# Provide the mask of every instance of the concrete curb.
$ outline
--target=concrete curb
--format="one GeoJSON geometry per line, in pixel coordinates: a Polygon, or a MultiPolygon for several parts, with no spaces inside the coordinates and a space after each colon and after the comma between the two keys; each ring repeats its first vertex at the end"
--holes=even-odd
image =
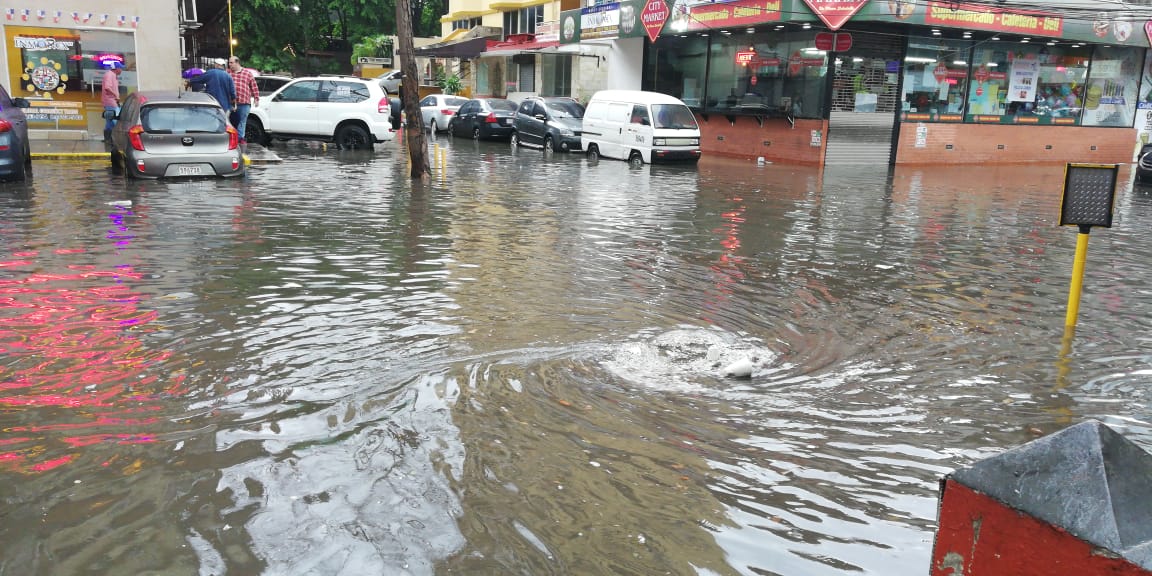
{"type": "Polygon", "coordinates": [[[84,160],[107,159],[111,156],[106,152],[72,153],[33,153],[29,154],[33,160],[42,159],[69,160],[84,160]]]}

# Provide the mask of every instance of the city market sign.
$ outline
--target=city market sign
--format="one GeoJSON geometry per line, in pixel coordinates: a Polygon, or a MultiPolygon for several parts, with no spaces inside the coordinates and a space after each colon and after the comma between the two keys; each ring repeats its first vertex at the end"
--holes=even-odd
{"type": "Polygon", "coordinates": [[[841,27],[869,1],[867,0],[804,0],[808,6],[825,24],[830,30],[835,31],[841,27]]]}
{"type": "Polygon", "coordinates": [[[650,41],[654,43],[668,18],[669,18],[670,12],[664,0],[647,0],[641,13],[641,20],[650,41]]]}

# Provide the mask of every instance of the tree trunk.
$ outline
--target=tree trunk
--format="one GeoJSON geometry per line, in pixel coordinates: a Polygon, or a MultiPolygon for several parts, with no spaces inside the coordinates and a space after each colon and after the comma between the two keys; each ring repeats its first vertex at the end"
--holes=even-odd
{"type": "Polygon", "coordinates": [[[404,136],[409,150],[411,171],[409,176],[414,179],[427,179],[430,173],[424,136],[424,131],[419,102],[419,74],[415,59],[413,41],[413,31],[410,5],[412,0],[396,0],[397,37],[399,44],[394,51],[394,57],[400,59],[403,78],[401,82],[400,95],[406,121],[404,136]]]}

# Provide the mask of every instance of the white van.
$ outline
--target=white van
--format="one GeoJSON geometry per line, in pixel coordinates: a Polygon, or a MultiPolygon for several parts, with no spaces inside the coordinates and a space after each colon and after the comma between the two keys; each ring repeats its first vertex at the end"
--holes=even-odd
{"type": "Polygon", "coordinates": [[[626,160],[634,164],[661,162],[697,162],[701,156],[699,127],[692,112],[681,100],[665,94],[645,91],[605,90],[594,94],[587,107],[583,121],[582,145],[591,161],[602,157],[626,160]]]}

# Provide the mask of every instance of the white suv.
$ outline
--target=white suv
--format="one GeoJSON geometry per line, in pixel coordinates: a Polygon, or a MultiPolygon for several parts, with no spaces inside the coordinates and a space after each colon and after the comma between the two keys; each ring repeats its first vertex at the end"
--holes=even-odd
{"type": "Polygon", "coordinates": [[[302,139],[333,142],[342,149],[371,148],[373,143],[392,141],[395,136],[391,121],[391,108],[388,96],[378,81],[348,76],[297,77],[267,97],[262,97],[258,106],[252,108],[246,124],[245,136],[247,141],[267,145],[272,140],[302,139]]]}

